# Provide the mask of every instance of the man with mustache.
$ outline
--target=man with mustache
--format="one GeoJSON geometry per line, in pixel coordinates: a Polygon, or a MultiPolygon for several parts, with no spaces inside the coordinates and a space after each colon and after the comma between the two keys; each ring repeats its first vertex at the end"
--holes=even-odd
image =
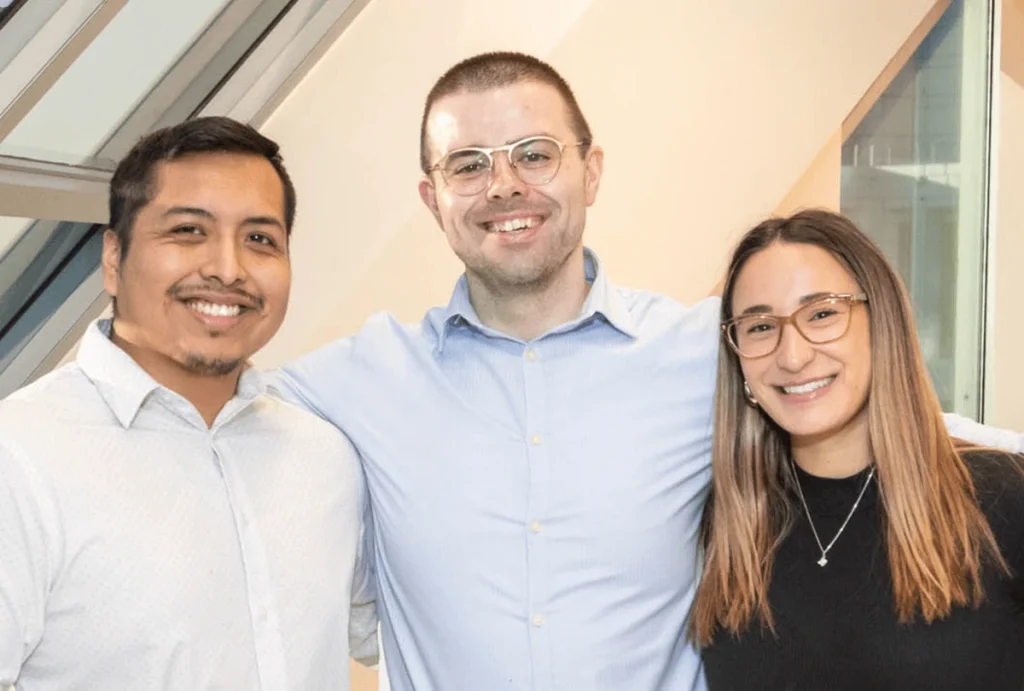
{"type": "Polygon", "coordinates": [[[289,238],[295,213],[295,193],[275,144],[247,126],[222,118],[202,118],[157,132],[141,140],[118,166],[110,187],[110,229],[105,232],[102,258],[105,288],[114,299],[114,317],[91,325],[74,361],[0,402],[0,680],[33,689],[349,689],[348,653],[371,663],[376,655],[376,618],[367,563],[361,556],[363,493],[361,472],[351,445],[332,425],[267,395],[263,378],[245,362],[275,334],[285,315],[290,284],[289,238]]]}

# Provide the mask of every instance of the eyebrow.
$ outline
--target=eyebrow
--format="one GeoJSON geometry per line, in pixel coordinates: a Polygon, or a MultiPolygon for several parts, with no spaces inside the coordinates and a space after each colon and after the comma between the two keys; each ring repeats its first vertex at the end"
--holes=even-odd
{"type": "MultiPolygon", "coordinates": [[[[836,294],[831,292],[817,292],[802,296],[799,300],[800,305],[802,306],[836,294]]],[[[740,316],[751,314],[772,314],[772,307],[765,304],[759,304],[748,307],[742,312],[740,316]]]]}
{"type": "MultiPolygon", "coordinates": [[[[217,219],[213,213],[205,209],[198,207],[175,206],[167,209],[162,215],[163,218],[182,215],[197,216],[210,220],[217,219]]],[[[283,230],[284,227],[281,221],[274,217],[270,216],[253,216],[245,219],[242,224],[245,225],[266,225],[275,226],[283,230]]]]}
{"type": "Polygon", "coordinates": [[[167,209],[162,215],[164,218],[177,215],[190,215],[203,217],[212,220],[215,218],[212,213],[205,209],[197,207],[175,206],[167,209]]]}
{"type": "MultiPolygon", "coordinates": [[[[524,136],[521,136],[506,140],[504,146],[530,139],[541,137],[547,137],[558,140],[559,138],[552,134],[545,131],[545,132],[532,133],[524,136]]],[[[467,144],[469,145],[455,147],[450,150],[444,155],[446,156],[452,153],[468,149],[486,149],[491,147],[480,144],[467,144]]]]}

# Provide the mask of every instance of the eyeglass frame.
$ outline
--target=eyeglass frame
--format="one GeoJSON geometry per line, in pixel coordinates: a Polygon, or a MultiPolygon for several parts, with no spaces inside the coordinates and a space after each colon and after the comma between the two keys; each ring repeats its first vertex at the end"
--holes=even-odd
{"type": "Polygon", "coordinates": [[[868,304],[868,296],[864,293],[838,293],[823,296],[798,308],[786,316],[770,314],[746,314],[734,317],[724,322],[720,326],[724,338],[729,346],[738,357],[745,359],[758,359],[772,355],[777,351],[782,341],[783,330],[787,324],[792,325],[798,334],[807,342],[813,345],[823,345],[837,341],[844,337],[849,331],[850,324],[853,320],[848,319],[846,327],[842,333],[832,338],[822,341],[814,341],[806,335],[794,319],[795,314],[820,303],[841,301],[848,303],[852,309],[856,304],[868,304]],[[730,328],[740,321],[751,317],[772,318],[778,323],[779,333],[774,346],[771,350],[761,355],[749,356],[742,353],[730,334],[730,328]]]}
{"type": "Polygon", "coordinates": [[[486,156],[489,163],[487,179],[478,191],[464,193],[454,192],[462,196],[470,196],[478,194],[491,184],[495,168],[494,153],[504,151],[510,167],[518,179],[525,184],[532,186],[538,186],[547,184],[556,177],[559,172],[565,149],[569,147],[583,147],[592,145],[592,140],[588,139],[581,140],[574,143],[566,143],[547,135],[532,135],[504,145],[493,147],[464,147],[452,150],[443,155],[437,162],[425,171],[428,176],[435,171],[439,172],[446,185],[453,187],[444,172],[443,165],[451,156],[464,152],[478,152],[486,156]],[[558,147],[559,153],[558,163],[550,178],[542,183],[529,183],[522,178],[515,163],[511,161],[510,151],[523,143],[537,140],[543,140],[552,142],[558,147]]]}

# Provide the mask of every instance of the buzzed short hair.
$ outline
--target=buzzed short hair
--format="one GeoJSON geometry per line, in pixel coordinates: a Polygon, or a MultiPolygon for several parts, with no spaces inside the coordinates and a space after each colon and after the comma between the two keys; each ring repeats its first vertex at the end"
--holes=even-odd
{"type": "Polygon", "coordinates": [[[490,52],[477,55],[464,60],[452,67],[440,77],[428,94],[422,114],[420,144],[420,165],[424,173],[428,173],[430,166],[427,137],[427,123],[431,110],[437,101],[452,94],[470,92],[479,92],[499,88],[526,81],[532,81],[546,84],[556,89],[565,101],[572,128],[579,142],[584,142],[580,152],[584,154],[592,139],[591,130],[570,87],[563,77],[550,65],[535,57],[517,52],[490,52]]]}

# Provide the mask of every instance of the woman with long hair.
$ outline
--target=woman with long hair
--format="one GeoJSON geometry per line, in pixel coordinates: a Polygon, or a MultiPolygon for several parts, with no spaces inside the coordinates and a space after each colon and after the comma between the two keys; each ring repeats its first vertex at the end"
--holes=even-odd
{"type": "Polygon", "coordinates": [[[713,482],[703,522],[703,574],[691,614],[690,635],[701,646],[710,691],[799,689],[803,691],[900,689],[1018,691],[1024,688],[1024,479],[1019,456],[965,446],[949,436],[916,339],[911,307],[905,289],[877,246],[844,217],[815,210],[763,222],[744,236],[733,255],[724,288],[713,451],[713,482]]]}

